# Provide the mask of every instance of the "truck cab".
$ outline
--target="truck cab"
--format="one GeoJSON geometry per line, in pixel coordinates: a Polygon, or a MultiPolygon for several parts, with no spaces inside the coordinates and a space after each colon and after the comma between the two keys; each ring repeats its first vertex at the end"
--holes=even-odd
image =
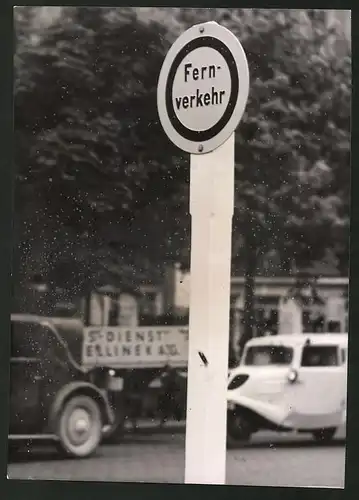
{"type": "Polygon", "coordinates": [[[81,458],[86,457],[95,452],[101,442],[103,426],[113,423],[114,417],[107,396],[106,389],[94,383],[93,371],[83,368],[81,361],[83,337],[83,327],[80,321],[57,318],[46,318],[33,315],[11,315],[10,399],[9,440],[12,446],[25,441],[30,442],[45,440],[52,440],[65,455],[81,458]]]}

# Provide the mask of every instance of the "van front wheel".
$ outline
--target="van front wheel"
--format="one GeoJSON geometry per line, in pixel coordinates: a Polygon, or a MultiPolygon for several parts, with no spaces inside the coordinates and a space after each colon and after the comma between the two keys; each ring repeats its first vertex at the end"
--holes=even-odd
{"type": "Polygon", "coordinates": [[[315,431],[313,434],[314,439],[319,443],[328,443],[332,441],[335,435],[337,429],[334,427],[330,427],[332,428],[326,428],[315,431]]]}
{"type": "Polygon", "coordinates": [[[251,435],[253,431],[252,425],[250,423],[240,411],[236,411],[232,412],[227,412],[227,448],[234,448],[242,445],[246,443],[250,440],[251,435]]]}

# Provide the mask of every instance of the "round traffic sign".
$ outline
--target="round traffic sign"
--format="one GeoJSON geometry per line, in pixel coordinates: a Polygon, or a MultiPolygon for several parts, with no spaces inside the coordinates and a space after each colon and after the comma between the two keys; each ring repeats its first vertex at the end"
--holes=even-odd
{"type": "Polygon", "coordinates": [[[170,140],[181,149],[192,154],[203,154],[214,150],[226,141],[237,126],[243,114],[248,97],[249,85],[249,75],[247,59],[241,44],[232,32],[214,22],[210,22],[191,27],[179,37],[171,47],[164,61],[159,78],[157,92],[157,104],[160,121],[170,140]]]}

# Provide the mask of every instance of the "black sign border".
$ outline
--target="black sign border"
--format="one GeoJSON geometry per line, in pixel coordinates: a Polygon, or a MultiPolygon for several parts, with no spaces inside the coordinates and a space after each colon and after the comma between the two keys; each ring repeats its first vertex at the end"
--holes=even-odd
{"type": "Polygon", "coordinates": [[[168,74],[165,90],[165,100],[168,117],[172,126],[179,135],[188,140],[194,142],[204,142],[210,140],[214,137],[227,125],[233,114],[238,99],[239,85],[239,78],[237,65],[230,49],[220,40],[212,36],[202,36],[191,41],[182,48],[174,59],[168,74]],[[231,90],[228,105],[222,117],[209,129],[197,131],[185,127],[182,122],[178,119],[173,106],[173,83],[178,67],[187,55],[200,47],[209,47],[219,52],[224,58],[228,66],[231,78],[231,90]]]}

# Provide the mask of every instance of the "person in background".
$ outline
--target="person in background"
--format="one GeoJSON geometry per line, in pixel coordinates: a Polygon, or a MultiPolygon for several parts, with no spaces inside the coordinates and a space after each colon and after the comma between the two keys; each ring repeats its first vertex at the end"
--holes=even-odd
{"type": "Polygon", "coordinates": [[[182,415],[182,411],[180,403],[180,398],[182,382],[179,374],[176,369],[168,365],[167,364],[161,376],[162,388],[159,399],[160,428],[172,417],[178,421],[181,420],[182,415]]]}
{"type": "Polygon", "coordinates": [[[127,418],[130,420],[132,427],[134,433],[138,430],[138,420],[141,416],[145,389],[143,378],[142,378],[140,373],[136,373],[133,371],[131,371],[125,380],[124,387],[124,392],[125,406],[127,410],[127,418]]]}

